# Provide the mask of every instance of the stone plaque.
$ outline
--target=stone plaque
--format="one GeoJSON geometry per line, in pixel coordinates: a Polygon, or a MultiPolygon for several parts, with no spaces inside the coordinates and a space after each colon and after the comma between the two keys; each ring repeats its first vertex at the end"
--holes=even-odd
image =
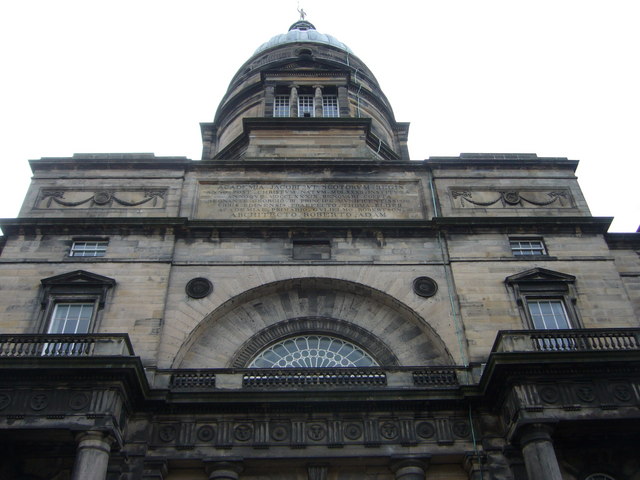
{"type": "Polygon", "coordinates": [[[202,182],[199,188],[196,215],[198,219],[251,220],[304,220],[351,219],[368,220],[376,219],[401,220],[424,219],[425,215],[419,183],[415,181],[391,182],[259,182],[238,183],[216,182],[202,182]]]}

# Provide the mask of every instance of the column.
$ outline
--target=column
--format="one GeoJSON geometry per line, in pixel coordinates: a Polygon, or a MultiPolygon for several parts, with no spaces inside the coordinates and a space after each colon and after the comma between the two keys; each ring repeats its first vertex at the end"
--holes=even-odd
{"type": "Polygon", "coordinates": [[[316,85],[314,87],[315,91],[314,100],[314,111],[315,117],[319,118],[323,116],[323,103],[322,86],[316,85]]]}
{"type": "Polygon", "coordinates": [[[265,85],[264,113],[264,117],[273,117],[274,113],[275,89],[275,84],[270,82],[265,85]]]}
{"type": "Polygon", "coordinates": [[[532,424],[524,427],[520,437],[520,441],[526,469],[529,480],[562,480],[562,477],[551,439],[552,427],[544,424],[532,424]]]}
{"type": "Polygon", "coordinates": [[[293,117],[298,117],[298,95],[297,86],[293,84],[290,88],[290,102],[289,100],[290,116],[293,117]]]}
{"type": "Polygon", "coordinates": [[[106,477],[112,440],[106,433],[97,431],[88,431],[80,434],[76,437],[78,444],[75,462],[73,467],[72,480],[104,480],[106,477]]]}
{"type": "Polygon", "coordinates": [[[428,461],[420,459],[404,459],[393,462],[390,466],[391,470],[395,473],[395,480],[425,480],[425,475],[428,465],[428,461]]]}
{"type": "Polygon", "coordinates": [[[339,117],[350,117],[350,111],[348,95],[348,90],[346,86],[338,86],[338,97],[339,117]]]}
{"type": "Polygon", "coordinates": [[[213,461],[207,463],[205,468],[208,475],[209,480],[238,480],[239,476],[243,469],[243,464],[239,461],[213,461]]]}

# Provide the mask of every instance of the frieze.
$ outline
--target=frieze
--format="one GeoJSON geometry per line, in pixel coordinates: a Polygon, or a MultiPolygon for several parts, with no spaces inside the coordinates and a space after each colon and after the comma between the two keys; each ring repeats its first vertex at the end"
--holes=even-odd
{"type": "Polygon", "coordinates": [[[448,417],[420,418],[374,417],[367,416],[363,418],[286,419],[212,419],[208,421],[185,422],[169,421],[160,421],[154,424],[152,445],[156,447],[191,448],[202,446],[210,446],[222,449],[247,446],[254,448],[268,448],[272,446],[284,445],[294,448],[303,448],[316,445],[331,448],[341,448],[348,445],[364,445],[368,447],[378,447],[388,444],[397,444],[408,446],[424,443],[434,443],[446,445],[461,441],[469,441],[471,437],[471,427],[466,417],[448,417]]]}
{"type": "Polygon", "coordinates": [[[466,188],[464,189],[451,189],[450,194],[454,208],[489,208],[494,209],[517,208],[574,208],[575,206],[570,190],[557,189],[551,190],[547,189],[543,190],[506,190],[466,188]]]}
{"type": "Polygon", "coordinates": [[[98,190],[76,189],[42,189],[39,193],[33,209],[65,209],[69,208],[82,209],[107,208],[112,209],[138,208],[149,209],[161,209],[165,207],[166,188],[152,189],[136,188],[138,189],[102,189],[98,190]]]}
{"type": "Polygon", "coordinates": [[[505,424],[512,424],[518,421],[521,415],[538,414],[553,410],[557,411],[561,409],[567,412],[579,411],[585,409],[607,411],[633,405],[640,405],[640,383],[634,383],[604,379],[591,382],[579,382],[561,381],[553,383],[526,384],[514,385],[502,405],[501,413],[505,424]]]}
{"type": "Polygon", "coordinates": [[[122,403],[117,392],[113,390],[89,390],[41,389],[21,389],[0,392],[0,415],[9,415],[22,414],[44,416],[51,418],[59,418],[71,415],[82,415],[88,417],[109,415],[121,420],[123,413],[122,403]]]}

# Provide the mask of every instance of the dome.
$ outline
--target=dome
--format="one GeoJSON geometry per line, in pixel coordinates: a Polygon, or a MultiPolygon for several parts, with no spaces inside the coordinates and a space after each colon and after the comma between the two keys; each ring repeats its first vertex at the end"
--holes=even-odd
{"type": "Polygon", "coordinates": [[[299,20],[292,25],[287,33],[274,36],[268,41],[262,44],[254,53],[254,55],[258,54],[268,49],[290,43],[307,42],[323,44],[332,46],[353,54],[350,48],[342,42],[330,35],[319,33],[310,22],[303,20],[299,20]]]}

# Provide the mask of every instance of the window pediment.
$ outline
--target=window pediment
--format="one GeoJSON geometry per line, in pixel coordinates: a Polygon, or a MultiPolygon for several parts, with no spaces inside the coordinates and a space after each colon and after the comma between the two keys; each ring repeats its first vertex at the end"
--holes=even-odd
{"type": "Polygon", "coordinates": [[[98,299],[98,304],[101,309],[104,305],[107,290],[115,285],[116,281],[111,278],[82,270],[75,271],[46,278],[41,280],[44,289],[44,293],[42,301],[43,307],[48,303],[52,296],[59,295],[90,296],[98,299]]]}
{"type": "Polygon", "coordinates": [[[566,283],[571,283],[575,282],[575,276],[539,267],[531,269],[505,278],[505,282],[508,284],[541,283],[557,282],[566,283]]]}

